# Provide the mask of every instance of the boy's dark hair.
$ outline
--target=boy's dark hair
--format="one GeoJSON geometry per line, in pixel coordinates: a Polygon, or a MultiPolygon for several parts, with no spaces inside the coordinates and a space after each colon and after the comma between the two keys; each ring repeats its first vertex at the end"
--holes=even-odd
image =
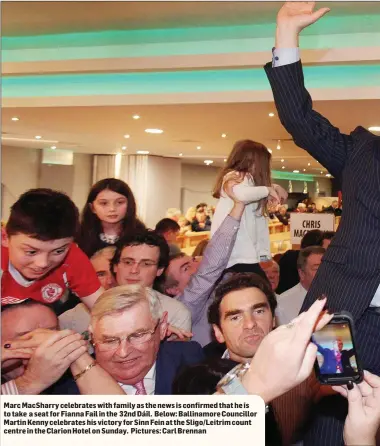
{"type": "Polygon", "coordinates": [[[277,306],[277,301],[275,295],[270,286],[269,283],[257,274],[253,273],[238,273],[234,274],[225,281],[221,282],[217,287],[215,291],[215,296],[213,301],[208,310],[208,320],[210,324],[214,324],[220,327],[220,305],[223,298],[231,292],[251,288],[257,288],[265,294],[267,298],[269,306],[273,316],[274,316],[275,310],[277,306]]]}
{"type": "Polygon", "coordinates": [[[76,237],[79,226],[79,213],[77,208],[71,199],[66,194],[50,189],[40,188],[30,190],[21,195],[11,208],[10,216],[6,225],[6,232],[8,236],[20,234],[24,234],[42,241],[48,241],[71,237],[76,237]]]}
{"type": "Polygon", "coordinates": [[[154,247],[158,247],[160,252],[158,264],[158,268],[167,268],[169,261],[169,247],[166,241],[163,237],[152,230],[145,230],[140,232],[127,236],[120,240],[117,244],[117,249],[110,263],[111,272],[113,272],[115,265],[119,264],[122,251],[125,247],[132,246],[146,245],[154,247]]]}
{"type": "Polygon", "coordinates": [[[180,228],[179,224],[175,221],[169,218],[163,218],[163,219],[159,221],[156,225],[155,230],[156,233],[161,235],[169,231],[176,232],[180,230],[180,228]]]}

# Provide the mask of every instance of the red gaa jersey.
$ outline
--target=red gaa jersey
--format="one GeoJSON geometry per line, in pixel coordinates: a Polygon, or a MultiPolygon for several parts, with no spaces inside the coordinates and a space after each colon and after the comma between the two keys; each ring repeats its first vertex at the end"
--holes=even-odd
{"type": "Polygon", "coordinates": [[[2,257],[1,260],[2,267],[1,288],[1,303],[2,305],[19,303],[24,300],[29,299],[49,304],[60,299],[67,288],[73,292],[80,298],[86,297],[96,292],[101,286],[91,262],[75,243],[71,243],[67,256],[62,264],[47,274],[44,278],[31,281],[27,281],[13,266],[9,264],[8,248],[3,246],[1,248],[2,257]]]}

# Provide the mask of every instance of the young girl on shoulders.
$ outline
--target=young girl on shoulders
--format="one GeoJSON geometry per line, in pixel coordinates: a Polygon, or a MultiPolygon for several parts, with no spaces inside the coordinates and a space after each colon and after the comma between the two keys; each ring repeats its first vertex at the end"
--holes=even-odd
{"type": "Polygon", "coordinates": [[[233,207],[233,202],[224,191],[229,181],[237,183],[233,188],[233,193],[238,200],[247,204],[242,217],[234,246],[227,267],[228,271],[243,272],[252,272],[257,273],[266,278],[265,274],[260,267],[259,262],[267,259],[271,259],[267,208],[268,204],[281,204],[287,199],[287,192],[279,186],[271,183],[271,172],[270,168],[271,156],[267,148],[262,144],[249,140],[243,140],[235,143],[234,147],[228,158],[225,166],[218,176],[213,192],[213,196],[219,199],[212,222],[211,235],[212,236],[233,207]]]}
{"type": "Polygon", "coordinates": [[[84,208],[82,214],[80,234],[78,241],[79,247],[90,257],[97,251],[107,246],[113,245],[122,237],[131,233],[145,228],[144,224],[136,217],[136,204],[132,191],[126,183],[118,179],[112,178],[108,178],[99,181],[93,185],[90,191],[84,208]]]}

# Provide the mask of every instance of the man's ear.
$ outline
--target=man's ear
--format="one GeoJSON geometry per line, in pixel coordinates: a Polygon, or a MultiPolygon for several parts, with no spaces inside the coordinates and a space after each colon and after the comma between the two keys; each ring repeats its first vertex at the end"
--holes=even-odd
{"type": "Polygon", "coordinates": [[[302,269],[298,269],[298,273],[300,278],[300,280],[304,280],[304,273],[302,269]]]}
{"type": "Polygon", "coordinates": [[[219,344],[220,343],[224,343],[225,341],[225,339],[222,332],[218,326],[214,324],[212,324],[212,327],[214,331],[215,337],[219,344]]]}
{"type": "Polygon", "coordinates": [[[165,339],[167,331],[168,325],[168,313],[166,310],[163,314],[162,318],[161,316],[160,331],[160,339],[163,340],[165,339]]]}
{"type": "Polygon", "coordinates": [[[156,277],[160,277],[164,271],[165,268],[163,267],[164,268],[159,268],[157,271],[156,277]]]}

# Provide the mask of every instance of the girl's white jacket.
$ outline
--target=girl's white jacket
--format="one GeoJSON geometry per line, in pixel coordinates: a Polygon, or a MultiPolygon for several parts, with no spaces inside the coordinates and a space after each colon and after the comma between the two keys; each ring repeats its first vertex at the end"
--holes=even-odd
{"type": "MultiPolygon", "coordinates": [[[[246,174],[242,182],[233,187],[233,192],[238,200],[246,203],[245,209],[240,224],[236,239],[227,267],[240,263],[249,264],[259,263],[261,258],[271,258],[268,222],[268,218],[260,214],[262,211],[258,209],[258,202],[269,195],[269,189],[265,186],[255,186],[254,182],[251,176],[246,174]]],[[[218,203],[212,220],[211,235],[212,236],[233,208],[234,204],[233,200],[227,196],[222,187],[221,196],[218,203]]]]}

